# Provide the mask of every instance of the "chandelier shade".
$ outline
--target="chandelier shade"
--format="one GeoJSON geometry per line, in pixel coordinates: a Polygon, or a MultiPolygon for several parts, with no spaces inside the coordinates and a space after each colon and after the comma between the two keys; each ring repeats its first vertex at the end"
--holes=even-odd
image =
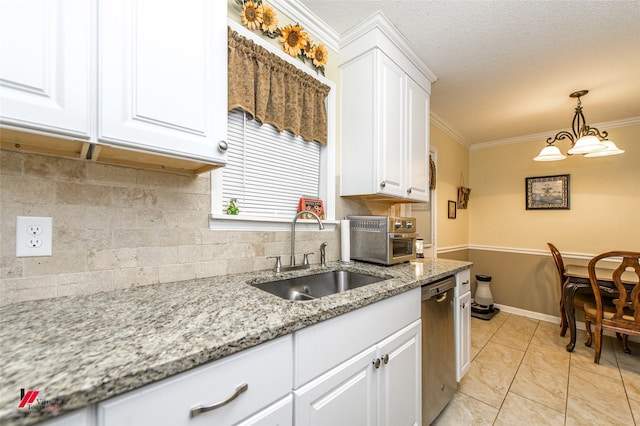
{"type": "Polygon", "coordinates": [[[601,143],[606,146],[606,149],[586,154],[585,156],[590,158],[595,157],[600,157],[605,156],[616,155],[624,153],[625,151],[618,148],[613,141],[608,140],[601,143]]]}
{"type": "Polygon", "coordinates": [[[558,147],[550,145],[543,148],[538,156],[533,159],[536,161],[557,161],[562,160],[566,158],[566,156],[562,154],[558,147]]]}
{"type": "Polygon", "coordinates": [[[573,119],[571,132],[567,131],[560,131],[553,137],[548,138],[546,142],[547,144],[534,159],[536,161],[558,161],[566,158],[555,144],[556,141],[563,140],[569,140],[571,145],[567,153],[569,155],[583,155],[586,157],[597,157],[621,154],[625,151],[618,148],[615,144],[607,139],[608,133],[605,131],[600,132],[597,128],[588,126],[582,111],[582,107],[580,98],[588,93],[588,89],[570,93],[570,98],[577,98],[577,105],[573,119]]]}

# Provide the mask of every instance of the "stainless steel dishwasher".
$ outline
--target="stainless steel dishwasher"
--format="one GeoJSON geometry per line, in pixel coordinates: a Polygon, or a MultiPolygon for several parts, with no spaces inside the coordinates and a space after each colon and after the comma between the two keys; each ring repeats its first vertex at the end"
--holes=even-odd
{"type": "Polygon", "coordinates": [[[451,276],[435,282],[422,286],[421,310],[422,324],[422,422],[424,426],[429,425],[439,414],[451,399],[457,388],[455,362],[454,319],[454,295],[455,277],[451,276]]]}

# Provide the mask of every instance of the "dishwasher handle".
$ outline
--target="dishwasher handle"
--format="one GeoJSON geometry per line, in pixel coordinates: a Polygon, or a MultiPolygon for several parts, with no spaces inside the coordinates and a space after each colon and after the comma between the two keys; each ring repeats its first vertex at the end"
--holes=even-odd
{"type": "Polygon", "coordinates": [[[435,298],[436,302],[439,303],[443,302],[445,301],[447,297],[447,293],[445,291],[445,293],[435,298]]]}

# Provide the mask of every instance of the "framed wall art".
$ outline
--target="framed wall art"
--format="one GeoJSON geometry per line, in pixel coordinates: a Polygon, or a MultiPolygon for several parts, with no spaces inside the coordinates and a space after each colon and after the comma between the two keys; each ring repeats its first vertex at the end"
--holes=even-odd
{"type": "Polygon", "coordinates": [[[448,203],[448,218],[451,219],[456,219],[456,214],[457,210],[456,205],[456,201],[449,200],[448,203]]]}
{"type": "Polygon", "coordinates": [[[529,177],[525,178],[526,194],[526,210],[554,210],[563,209],[570,210],[569,183],[570,174],[562,175],[534,177],[529,177]]]}

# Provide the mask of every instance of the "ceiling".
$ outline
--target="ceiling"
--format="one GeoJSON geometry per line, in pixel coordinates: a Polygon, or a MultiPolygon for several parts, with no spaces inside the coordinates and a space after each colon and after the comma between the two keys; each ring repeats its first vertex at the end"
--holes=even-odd
{"type": "Polygon", "coordinates": [[[600,124],[615,126],[627,121],[640,122],[640,0],[628,1],[516,1],[438,1],[406,0],[352,1],[330,0],[298,0],[340,35],[379,10],[396,26],[438,78],[432,87],[431,112],[456,140],[468,146],[526,139],[532,136],[544,140],[559,130],[570,129],[576,101],[568,94],[586,88],[590,93],[582,98],[583,112],[589,125],[605,130],[600,124]]]}

